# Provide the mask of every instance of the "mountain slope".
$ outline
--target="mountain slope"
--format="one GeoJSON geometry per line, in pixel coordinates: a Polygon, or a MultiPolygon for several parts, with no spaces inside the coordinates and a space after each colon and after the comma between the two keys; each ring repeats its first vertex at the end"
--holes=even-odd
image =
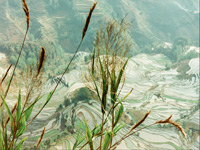
{"type": "MultiPolygon", "coordinates": [[[[114,18],[122,18],[127,15],[127,20],[132,22],[130,35],[135,42],[135,46],[141,47],[153,42],[164,41],[173,42],[176,37],[185,37],[194,43],[198,44],[199,16],[198,0],[192,0],[188,1],[186,0],[176,1],[172,0],[166,1],[151,0],[147,1],[143,0],[138,1],[134,0],[100,0],[92,18],[90,29],[88,33],[88,37],[83,46],[83,50],[87,47],[92,47],[91,42],[97,26],[99,22],[98,21],[102,22],[105,18],[109,19],[114,18]]],[[[57,1],[45,0],[38,1],[37,3],[29,0],[26,0],[30,8],[30,31],[28,37],[29,41],[34,41],[43,40],[56,43],[61,45],[63,49],[67,52],[73,51],[74,48],[79,41],[85,18],[86,17],[90,7],[94,1],[92,0],[76,0],[72,1],[68,0],[61,0],[57,1]]],[[[0,11],[0,36],[1,34],[0,44],[5,43],[15,43],[20,41],[24,33],[25,27],[24,15],[19,1],[15,0],[1,0],[0,11]]]]}

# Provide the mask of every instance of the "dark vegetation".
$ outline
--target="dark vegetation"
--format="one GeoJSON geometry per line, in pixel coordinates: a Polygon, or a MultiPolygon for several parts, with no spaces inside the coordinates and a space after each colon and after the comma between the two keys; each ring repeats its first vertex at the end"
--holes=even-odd
{"type": "Polygon", "coordinates": [[[181,38],[182,37],[175,39],[176,40],[172,43],[171,47],[169,46],[164,47],[163,45],[155,45],[147,46],[145,47],[143,52],[147,53],[148,54],[163,54],[169,58],[173,63],[177,63],[185,60],[189,60],[193,58],[197,58],[198,57],[198,53],[194,51],[187,52],[188,48],[187,46],[188,44],[188,40],[185,38],[181,38]]]}
{"type": "MultiPolygon", "coordinates": [[[[72,56],[73,55],[69,53],[65,53],[61,46],[58,44],[51,42],[51,43],[43,41],[39,41],[41,42],[26,42],[24,46],[24,49],[21,56],[18,67],[20,68],[24,68],[28,66],[33,66],[31,65],[36,64],[38,56],[39,56],[38,49],[39,49],[41,44],[46,48],[46,52],[48,56],[48,58],[46,62],[44,67],[44,71],[48,74],[48,78],[51,78],[62,73],[66,65],[66,62],[69,62],[72,56]]],[[[198,57],[198,53],[194,51],[186,52],[188,49],[187,45],[189,41],[185,38],[177,38],[174,42],[171,47],[165,47],[165,48],[161,45],[149,45],[147,44],[144,48],[137,51],[131,51],[131,53],[129,53],[129,56],[135,55],[141,53],[146,53],[151,55],[158,54],[162,54],[168,57],[172,63],[179,64],[184,63],[185,60],[189,60],[193,58],[197,58],[198,57]]],[[[19,52],[20,48],[20,44],[16,44],[12,43],[14,44],[6,44],[1,46],[3,50],[7,55],[11,55],[9,58],[9,62],[14,65],[17,59],[17,55],[19,52]]],[[[86,63],[90,58],[89,57],[84,57],[86,63]]],[[[75,68],[75,64],[72,64],[71,68],[75,68]]],[[[168,70],[169,69],[173,66],[167,66],[168,70]]],[[[125,33],[126,36],[129,33],[125,33]]],[[[126,39],[130,41],[132,40],[130,39],[126,39]]]]}
{"type": "MultiPolygon", "coordinates": [[[[43,41],[39,41],[41,42],[26,42],[24,46],[24,49],[22,53],[21,58],[19,62],[19,66],[18,67],[22,69],[22,68],[26,68],[28,66],[32,66],[37,63],[37,59],[39,56],[38,48],[39,49],[40,49],[40,45],[42,45],[45,47],[48,58],[46,62],[44,67],[44,71],[51,74],[53,76],[60,74],[61,74],[65,67],[67,61],[68,63],[72,56],[73,55],[69,55],[65,54],[61,46],[54,43],[53,42],[51,43],[43,41]]],[[[20,44],[6,44],[2,46],[4,50],[4,52],[8,55],[12,54],[11,55],[9,58],[9,62],[14,65],[17,59],[17,54],[18,56],[20,48],[20,44]]]]}

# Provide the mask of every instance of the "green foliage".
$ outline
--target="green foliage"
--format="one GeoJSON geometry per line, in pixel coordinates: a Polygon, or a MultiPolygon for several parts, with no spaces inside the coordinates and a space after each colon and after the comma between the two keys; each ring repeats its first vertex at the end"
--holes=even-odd
{"type": "MultiPolygon", "coordinates": [[[[100,106],[102,115],[101,119],[101,123],[97,124],[91,131],[85,121],[87,142],[83,140],[79,147],[76,143],[75,147],[82,149],[87,145],[92,149],[96,149],[105,150],[115,149],[121,142],[130,136],[143,129],[156,124],[163,123],[169,123],[177,127],[182,133],[185,136],[184,130],[176,123],[170,120],[171,116],[165,120],[161,120],[149,125],[139,129],[137,129],[146,119],[150,113],[150,111],[147,112],[141,120],[140,120],[131,127],[128,132],[121,136],[118,141],[114,141],[114,137],[118,136],[120,131],[125,125],[121,120],[122,115],[124,111],[123,101],[129,96],[132,91],[132,88],[128,94],[127,93],[124,97],[120,98],[120,93],[123,87],[125,80],[125,70],[129,60],[126,56],[128,49],[125,49],[130,46],[125,41],[125,44],[122,37],[123,29],[123,19],[119,27],[116,22],[109,22],[106,26],[105,30],[100,27],[100,31],[97,31],[94,48],[90,63],[89,74],[89,81],[93,83],[91,87],[92,87],[100,101],[100,106]],[[113,47],[111,46],[116,45],[113,47]],[[121,45],[121,47],[118,46],[121,45]],[[100,139],[101,140],[95,140],[100,139]]],[[[185,44],[178,42],[179,46],[173,47],[178,49],[172,53],[170,48],[166,51],[159,47],[155,51],[159,53],[164,53],[165,55],[172,56],[173,61],[176,61],[180,59],[179,54],[181,44],[185,44]]]]}
{"type": "Polygon", "coordinates": [[[122,115],[124,111],[124,107],[122,102],[129,94],[125,98],[119,99],[118,97],[120,84],[125,81],[123,80],[124,76],[124,71],[129,59],[125,57],[126,53],[127,53],[129,48],[129,44],[122,41],[118,41],[122,35],[124,30],[123,29],[123,20],[120,27],[116,22],[110,22],[106,25],[106,29],[103,33],[101,29],[102,34],[98,33],[96,39],[100,39],[96,42],[93,53],[91,59],[91,64],[89,69],[91,82],[93,83],[93,87],[101,103],[102,121],[101,123],[97,125],[90,131],[87,123],[85,123],[86,129],[86,134],[88,138],[86,144],[89,144],[90,149],[93,149],[95,142],[92,140],[96,137],[100,137],[100,144],[99,142],[100,149],[107,150],[112,144],[113,136],[117,136],[117,132],[124,127],[120,120],[122,115]],[[110,51],[102,48],[107,48],[111,45],[115,45],[110,51]],[[111,118],[111,126],[109,122],[110,122],[109,118],[111,118]],[[110,97],[110,101],[108,101],[109,95],[110,97]],[[122,56],[120,59],[118,55],[122,56]],[[121,43],[123,48],[120,47],[121,43]],[[113,38],[117,38],[114,41],[113,38]],[[101,41],[101,43],[97,43],[97,42],[101,41]],[[118,107],[119,103],[121,105],[118,107]]]}
{"type": "Polygon", "coordinates": [[[187,39],[183,37],[180,37],[175,39],[173,44],[174,46],[178,46],[178,45],[182,47],[184,47],[188,44],[188,40],[187,39]]]}
{"type": "Polygon", "coordinates": [[[35,100],[30,106],[26,108],[23,115],[25,116],[26,120],[26,121],[30,118],[34,105],[43,97],[39,97],[35,99],[35,100]]]}
{"type": "Polygon", "coordinates": [[[73,150],[75,150],[75,148],[79,145],[80,141],[81,143],[82,141],[84,138],[85,137],[81,138],[80,136],[82,124],[82,121],[79,126],[79,129],[77,135],[76,140],[73,147],[73,150]]]}
{"type": "Polygon", "coordinates": [[[10,63],[12,64],[16,64],[14,63],[18,60],[17,59],[13,54],[10,58],[10,63]]]}
{"type": "Polygon", "coordinates": [[[17,122],[15,123],[20,124],[18,126],[18,130],[16,134],[16,138],[17,138],[22,135],[23,135],[26,129],[26,120],[24,114],[21,119],[17,122]]]}
{"type": "Polygon", "coordinates": [[[169,58],[172,62],[178,62],[194,58],[198,57],[198,53],[194,51],[186,52],[187,44],[186,46],[187,42],[188,44],[187,39],[183,38],[177,38],[174,42],[171,47],[165,47],[165,48],[162,46],[155,46],[154,50],[150,51],[151,47],[147,47],[144,51],[145,53],[154,54],[163,54],[169,58]]]}
{"type": "Polygon", "coordinates": [[[105,133],[105,136],[104,140],[102,144],[102,148],[103,150],[107,150],[109,146],[111,143],[110,144],[112,137],[113,134],[112,131],[108,131],[105,133]]]}
{"type": "Polygon", "coordinates": [[[102,113],[103,111],[103,114],[106,109],[107,100],[108,86],[108,79],[107,81],[108,77],[107,77],[105,72],[100,58],[99,57],[100,69],[101,67],[102,81],[103,85],[102,100],[102,113]]]}
{"type": "Polygon", "coordinates": [[[16,113],[16,119],[14,119],[18,122],[20,120],[21,112],[22,110],[20,109],[22,109],[21,106],[21,90],[19,90],[18,101],[16,113]]]}
{"type": "Polygon", "coordinates": [[[28,58],[27,60],[27,64],[31,66],[35,64],[36,63],[33,58],[28,58]]]}
{"type": "Polygon", "coordinates": [[[186,55],[181,55],[180,57],[180,61],[187,60],[189,60],[193,58],[197,58],[199,56],[197,52],[193,51],[191,51],[185,54],[186,55]]]}
{"type": "Polygon", "coordinates": [[[90,150],[94,150],[94,147],[92,139],[92,135],[91,131],[88,126],[86,122],[85,121],[86,131],[86,136],[87,136],[90,149],[90,150]]]}
{"type": "Polygon", "coordinates": [[[101,130],[102,126],[102,124],[97,125],[99,126],[95,125],[97,126],[93,128],[92,132],[92,136],[94,136],[98,134],[101,130]]]}
{"type": "MultiPolygon", "coordinates": [[[[26,68],[27,64],[29,66],[33,65],[37,63],[37,59],[39,56],[39,50],[41,49],[41,45],[43,45],[44,46],[46,50],[46,54],[48,55],[48,59],[47,59],[45,67],[48,65],[51,66],[47,68],[47,69],[52,72],[55,72],[55,70],[58,66],[60,67],[59,71],[56,71],[56,74],[58,74],[62,73],[63,69],[65,66],[66,60],[66,58],[64,54],[64,51],[61,46],[57,43],[49,43],[45,41],[42,40],[38,41],[29,41],[25,43],[24,48],[22,54],[20,58],[19,64],[19,68],[26,68]]],[[[18,55],[20,48],[20,43],[15,43],[11,44],[4,44],[3,47],[4,50],[7,55],[13,54],[11,55],[13,56],[9,57],[9,61],[11,64],[15,64],[17,59],[16,55],[17,56],[18,55]]],[[[69,59],[67,60],[68,62],[69,60],[69,59]]]]}
{"type": "Polygon", "coordinates": [[[64,98],[64,103],[63,103],[66,108],[70,103],[70,100],[66,95],[64,98]]]}
{"type": "Polygon", "coordinates": [[[115,119],[114,126],[115,127],[121,118],[122,115],[124,110],[123,104],[121,104],[118,112],[115,119]]]}
{"type": "MultiPolygon", "coordinates": [[[[24,137],[19,143],[15,145],[15,144],[18,138],[23,135],[26,130],[27,125],[27,121],[29,118],[32,112],[33,106],[37,103],[40,98],[37,98],[26,110],[22,109],[22,105],[21,90],[19,90],[17,106],[16,105],[16,113],[14,117],[12,112],[15,110],[14,108],[11,113],[11,111],[7,104],[7,103],[2,95],[1,94],[1,98],[9,116],[9,117],[6,122],[3,123],[3,128],[5,128],[1,131],[0,129],[0,138],[2,139],[0,143],[0,144],[5,145],[2,143],[8,143],[9,141],[9,149],[13,149],[20,150],[22,145],[27,138],[28,137],[24,137]],[[10,119],[10,122],[11,132],[9,136],[11,138],[8,138],[7,128],[7,124],[9,121],[10,119]],[[2,134],[4,135],[4,139],[3,140],[2,134]],[[16,140],[15,142],[14,140],[15,138],[16,140]],[[11,140],[12,138],[13,140],[11,140]],[[13,143],[14,141],[15,143],[13,143]]],[[[1,121],[3,121],[3,116],[1,113],[1,121]]],[[[23,109],[25,105],[24,103],[23,107],[23,109]]],[[[1,110],[2,110],[2,105],[1,108],[0,106],[1,110]]],[[[46,101],[45,105],[47,103],[46,101]]],[[[48,102],[48,97],[47,100],[48,102]]],[[[5,149],[7,149],[6,147],[5,149]]]]}
{"type": "Polygon", "coordinates": [[[125,125],[125,123],[121,123],[119,124],[115,127],[113,131],[113,132],[115,136],[119,130],[120,131],[125,125]]]}
{"type": "Polygon", "coordinates": [[[27,138],[28,137],[24,137],[16,146],[14,149],[15,150],[20,150],[23,144],[27,138]]]}
{"type": "Polygon", "coordinates": [[[2,142],[4,141],[2,136],[2,132],[0,128],[0,147],[3,147],[4,143],[2,142]]]}
{"type": "Polygon", "coordinates": [[[10,118],[11,122],[13,122],[13,116],[10,110],[10,109],[7,104],[3,96],[1,95],[0,94],[2,101],[3,99],[3,104],[4,104],[7,112],[10,118]]]}

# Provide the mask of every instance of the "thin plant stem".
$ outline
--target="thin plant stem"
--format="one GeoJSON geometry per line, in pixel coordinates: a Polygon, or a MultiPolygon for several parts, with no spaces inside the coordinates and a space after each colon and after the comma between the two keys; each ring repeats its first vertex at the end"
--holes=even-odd
{"type": "Polygon", "coordinates": [[[9,71],[12,66],[12,65],[11,63],[7,70],[0,83],[0,85],[1,85],[7,76],[9,71]]]}
{"type": "MultiPolygon", "coordinates": [[[[111,146],[111,148],[118,145],[119,143],[120,145],[120,142],[124,140],[130,136],[136,133],[137,132],[141,131],[142,130],[151,126],[155,125],[155,123],[154,123],[152,124],[151,124],[142,128],[139,129],[131,133],[129,132],[124,135],[121,139],[111,146]]],[[[113,150],[116,148],[111,149],[113,150]]]]}
{"type": "MultiPolygon", "coordinates": [[[[68,69],[73,60],[79,49],[81,45],[84,38],[82,39],[81,40],[73,56],[67,66],[60,78],[55,87],[51,94],[49,99],[51,99],[51,98],[53,95],[58,86],[62,79],[64,75],[68,69]]],[[[29,120],[29,124],[28,122],[27,126],[39,115],[42,110],[43,110],[44,106],[38,111],[38,112],[31,120],[30,122],[29,120]]]]}
{"type": "MultiPolygon", "coordinates": [[[[13,79],[16,68],[18,64],[19,60],[21,56],[21,55],[24,45],[28,31],[29,28],[27,28],[25,33],[23,41],[21,47],[17,60],[14,67],[13,72],[12,74],[9,82],[5,93],[4,96],[4,100],[6,97],[8,92],[13,79]]],[[[16,135],[15,131],[12,139],[12,140],[10,144],[11,149],[13,145],[13,143],[16,135]]]]}
{"type": "Polygon", "coordinates": [[[121,103],[119,102],[116,103],[116,104],[111,107],[108,113],[104,122],[104,125],[107,120],[112,110],[119,104],[121,103]]]}
{"type": "MultiPolygon", "coordinates": [[[[87,141],[79,150],[83,149],[89,142],[87,141]]],[[[92,138],[93,138],[101,134],[101,132],[97,133],[97,134],[92,136],[92,138]]],[[[80,143],[79,142],[79,144],[80,144],[80,143]]],[[[98,148],[97,147],[97,149],[98,149],[98,148]]]]}
{"type": "Polygon", "coordinates": [[[89,142],[87,142],[78,150],[82,150],[89,142]]]}
{"type": "Polygon", "coordinates": [[[8,92],[13,79],[16,68],[18,64],[19,60],[21,56],[21,55],[24,45],[28,31],[29,28],[27,28],[25,34],[21,47],[17,60],[14,67],[13,72],[11,76],[10,80],[8,84],[8,86],[4,95],[4,100],[6,97],[8,92]]]}
{"type": "Polygon", "coordinates": [[[103,137],[103,133],[104,121],[104,116],[105,112],[103,110],[102,117],[102,123],[101,132],[100,145],[100,150],[101,150],[102,141],[103,137]]]}
{"type": "MultiPolygon", "coordinates": [[[[114,108],[112,111],[112,127],[111,131],[113,132],[114,126],[114,108]]],[[[112,145],[113,135],[112,133],[111,138],[110,145],[109,149],[110,149],[112,145]]],[[[114,105],[114,104],[113,103],[113,105],[114,105]]]]}
{"type": "MultiPolygon", "coordinates": [[[[31,92],[33,88],[33,86],[37,79],[37,75],[35,80],[32,79],[33,84],[32,84],[27,96],[26,95],[26,99],[22,109],[20,117],[16,127],[16,132],[19,126],[19,124],[21,120],[22,116],[24,112],[25,107],[27,103],[31,92]]],[[[14,136],[15,138],[17,131],[16,133],[14,132],[13,138],[14,136]]],[[[13,143],[14,141],[13,140],[14,138],[12,140],[13,143]]],[[[27,127],[27,126],[26,125],[26,127],[27,127]]],[[[17,142],[17,139],[16,140],[17,142]]]]}

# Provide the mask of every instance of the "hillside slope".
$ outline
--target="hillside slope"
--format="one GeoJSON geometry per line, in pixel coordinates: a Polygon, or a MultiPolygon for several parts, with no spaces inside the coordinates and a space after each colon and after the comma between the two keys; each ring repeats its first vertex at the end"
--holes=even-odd
{"type": "MultiPolygon", "coordinates": [[[[198,0],[175,0],[177,1],[171,0],[166,1],[158,0],[151,0],[147,1],[143,0],[138,1],[136,0],[102,0],[98,2],[97,7],[93,15],[88,37],[83,45],[83,50],[87,47],[92,47],[91,42],[95,33],[96,28],[100,22],[104,21],[105,18],[108,19],[122,18],[127,15],[127,20],[132,22],[130,35],[135,42],[135,47],[142,47],[153,42],[164,41],[173,42],[176,37],[184,37],[197,44],[198,43],[199,9],[198,0]]],[[[26,0],[30,8],[30,31],[28,37],[28,41],[36,41],[43,40],[61,45],[65,52],[69,52],[73,50],[80,38],[83,25],[90,7],[95,0],[61,0],[57,1],[45,0],[36,1],[26,0]]],[[[24,33],[25,27],[24,14],[21,8],[21,2],[14,0],[1,0],[0,3],[0,46],[4,43],[19,43],[24,33]]]]}

